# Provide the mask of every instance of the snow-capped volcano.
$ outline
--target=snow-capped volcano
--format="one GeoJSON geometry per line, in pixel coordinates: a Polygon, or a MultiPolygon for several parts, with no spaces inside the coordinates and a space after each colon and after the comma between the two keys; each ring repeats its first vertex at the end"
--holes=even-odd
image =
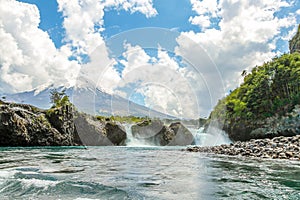
{"type": "Polygon", "coordinates": [[[56,89],[59,91],[65,90],[65,92],[70,98],[71,102],[73,102],[80,111],[88,113],[94,115],[103,115],[110,116],[108,115],[135,116],[144,116],[164,118],[175,118],[171,116],[154,110],[153,110],[141,105],[135,103],[129,100],[124,98],[117,95],[113,95],[103,91],[102,89],[96,88],[92,82],[87,79],[82,78],[77,81],[76,86],[69,87],[61,86],[55,87],[51,84],[47,86],[42,86],[31,91],[24,92],[12,94],[6,94],[2,95],[2,99],[4,97],[5,101],[30,104],[42,108],[47,109],[51,107],[50,97],[50,93],[52,89],[56,89]]]}

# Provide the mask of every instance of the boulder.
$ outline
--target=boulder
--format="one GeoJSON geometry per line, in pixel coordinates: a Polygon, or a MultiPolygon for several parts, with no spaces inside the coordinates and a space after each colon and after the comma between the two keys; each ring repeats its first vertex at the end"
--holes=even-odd
{"type": "Polygon", "coordinates": [[[102,123],[91,117],[91,116],[79,113],[74,119],[75,127],[75,137],[74,139],[77,144],[88,146],[112,146],[113,144],[107,137],[104,131],[104,123],[102,123]]]}
{"type": "Polygon", "coordinates": [[[183,146],[190,145],[194,143],[194,138],[191,132],[183,125],[179,122],[175,122],[177,123],[172,123],[169,127],[175,134],[175,136],[170,140],[169,141],[168,146],[183,146]]]}
{"type": "Polygon", "coordinates": [[[123,126],[119,124],[110,122],[107,122],[105,125],[105,133],[107,137],[112,143],[113,144],[118,146],[123,145],[125,145],[125,141],[127,137],[126,134],[126,132],[123,126]]]}
{"type": "Polygon", "coordinates": [[[162,121],[158,120],[146,120],[142,122],[134,125],[133,124],[131,128],[133,137],[140,139],[148,139],[153,137],[162,132],[165,127],[162,121]]]}
{"type": "Polygon", "coordinates": [[[132,132],[133,136],[139,139],[146,141],[146,142],[154,145],[163,146],[182,146],[189,145],[193,144],[194,140],[194,138],[191,132],[179,122],[172,123],[169,127],[163,124],[163,122],[159,120],[153,120],[151,121],[145,121],[138,124],[132,126],[132,132]]]}

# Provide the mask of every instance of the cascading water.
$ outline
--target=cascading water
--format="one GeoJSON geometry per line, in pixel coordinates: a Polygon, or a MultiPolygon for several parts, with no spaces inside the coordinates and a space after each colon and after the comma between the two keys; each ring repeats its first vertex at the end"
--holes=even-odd
{"type": "Polygon", "coordinates": [[[195,145],[200,146],[214,146],[224,144],[230,144],[231,142],[231,141],[225,131],[219,129],[214,127],[209,127],[208,131],[206,132],[204,132],[204,128],[202,127],[198,129],[193,128],[189,128],[195,139],[195,145]]]}
{"type": "Polygon", "coordinates": [[[131,128],[132,125],[130,124],[126,124],[125,127],[127,137],[126,142],[126,146],[139,147],[150,146],[152,145],[147,144],[144,140],[133,137],[132,133],[131,128]]]}
{"type": "MultiPolygon", "coordinates": [[[[198,146],[214,146],[224,144],[228,144],[232,143],[228,136],[224,131],[214,127],[209,127],[207,132],[204,132],[204,128],[202,127],[198,129],[189,127],[189,131],[193,134],[194,140],[194,144],[198,146]]],[[[137,147],[155,146],[152,144],[148,143],[144,140],[139,138],[137,138],[132,135],[131,124],[126,124],[125,127],[126,132],[127,136],[126,142],[126,146],[137,147]]]]}

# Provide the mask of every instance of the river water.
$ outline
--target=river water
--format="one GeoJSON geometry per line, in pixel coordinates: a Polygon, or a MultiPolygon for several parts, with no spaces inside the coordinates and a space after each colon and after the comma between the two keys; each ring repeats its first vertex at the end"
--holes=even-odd
{"type": "Polygon", "coordinates": [[[96,199],[218,199],[300,199],[300,162],[284,160],[266,160],[236,157],[220,156],[182,151],[183,147],[90,147],[86,148],[80,147],[53,147],[49,148],[0,148],[0,199],[60,199],[64,200],[73,199],[81,200],[96,199]]]}

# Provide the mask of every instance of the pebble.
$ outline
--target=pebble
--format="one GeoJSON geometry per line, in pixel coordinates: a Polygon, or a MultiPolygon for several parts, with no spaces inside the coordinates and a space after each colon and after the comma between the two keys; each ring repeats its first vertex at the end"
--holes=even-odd
{"type": "Polygon", "coordinates": [[[194,152],[202,152],[219,154],[223,154],[227,155],[236,156],[259,157],[268,159],[272,158],[273,159],[281,159],[300,160],[300,134],[292,137],[286,137],[282,136],[271,139],[251,139],[250,141],[244,142],[237,141],[228,145],[224,145],[209,147],[201,147],[195,146],[187,148],[187,151],[194,152]]]}

